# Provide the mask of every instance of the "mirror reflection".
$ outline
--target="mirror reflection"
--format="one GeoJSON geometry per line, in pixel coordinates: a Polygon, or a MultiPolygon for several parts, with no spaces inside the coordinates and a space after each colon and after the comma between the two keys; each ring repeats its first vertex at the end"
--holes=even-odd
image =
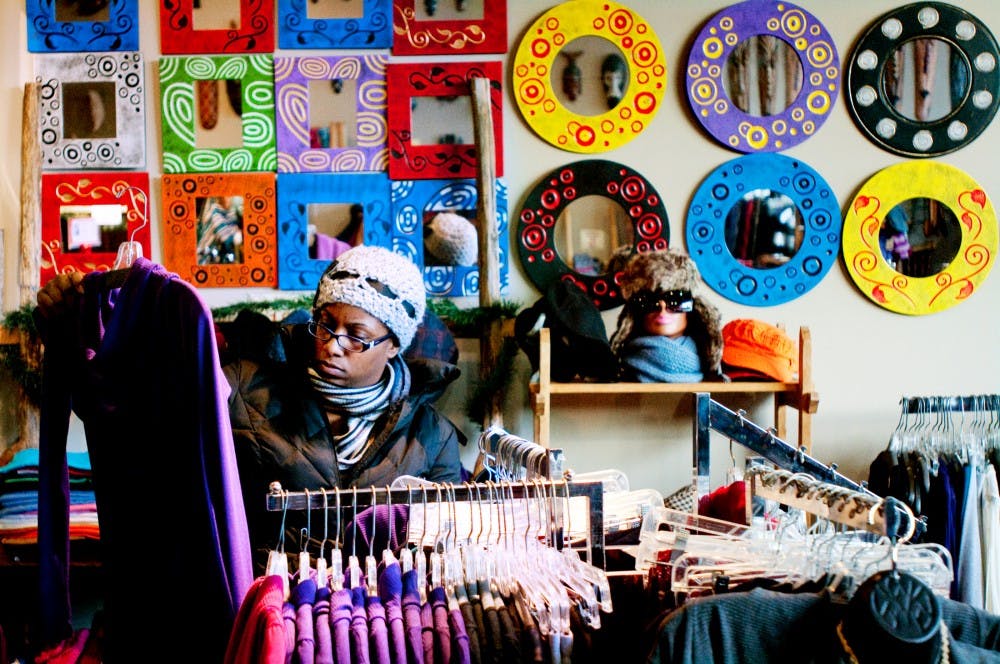
{"type": "Polygon", "coordinates": [[[359,203],[322,203],[307,205],[308,254],[311,259],[333,260],[346,250],[363,243],[364,207],[359,203]]]}
{"type": "Polygon", "coordinates": [[[937,38],[920,38],[906,41],[893,51],[886,61],[883,73],[883,84],[887,103],[909,120],[920,122],[932,122],[945,117],[963,104],[970,87],[970,70],[963,53],[948,42],[937,38]]]}
{"type": "Polygon", "coordinates": [[[306,6],[306,18],[311,19],[356,19],[364,17],[364,0],[311,0],[306,6]]]}
{"type": "Polygon", "coordinates": [[[110,20],[110,0],[58,0],[55,4],[55,20],[62,22],[82,21],[93,22],[105,22],[110,20]]]}
{"type": "Polygon", "coordinates": [[[63,131],[65,139],[111,138],[116,136],[116,111],[115,82],[66,82],[61,85],[63,109],[63,131]]]}
{"type": "Polygon", "coordinates": [[[448,20],[479,21],[484,18],[484,0],[415,0],[414,5],[415,20],[419,21],[436,20],[448,20]]]}
{"type": "Polygon", "coordinates": [[[805,229],[804,220],[791,198],[784,194],[768,189],[757,189],[748,193],[730,209],[726,219],[725,236],[727,247],[735,259],[744,266],[755,268],[771,268],[784,265],[795,255],[801,245],[805,229]]]}
{"type": "Polygon", "coordinates": [[[884,258],[894,270],[908,277],[930,277],[946,269],[958,253],[962,242],[962,234],[958,219],[949,207],[937,200],[928,198],[912,198],[897,204],[886,215],[880,228],[879,240],[884,258]]]}
{"type": "Polygon", "coordinates": [[[411,98],[411,145],[432,145],[439,144],[460,145],[473,144],[473,130],[471,98],[468,94],[452,97],[424,97],[420,96],[411,98]]]}
{"type": "Polygon", "coordinates": [[[195,207],[197,219],[197,265],[228,264],[244,263],[243,236],[243,223],[244,201],[243,196],[211,196],[195,198],[195,207]]]}
{"type": "Polygon", "coordinates": [[[609,40],[596,35],[586,35],[572,40],[560,49],[551,72],[551,88],[562,105],[577,115],[594,116],[604,114],[618,105],[625,94],[629,83],[629,68],[621,50],[609,40]]]}
{"type": "Polygon", "coordinates": [[[68,205],[60,206],[60,221],[63,253],[116,252],[119,246],[127,240],[126,206],[118,204],[106,204],[104,205],[68,205]]]}
{"type": "Polygon", "coordinates": [[[194,30],[213,30],[236,29],[240,28],[241,8],[241,0],[193,0],[192,11],[192,24],[194,30]]]}
{"type": "Polygon", "coordinates": [[[615,200],[599,195],[586,195],[572,202],[563,209],[554,226],[556,249],[565,264],[579,274],[597,276],[613,271],[611,264],[616,251],[622,247],[629,252],[634,244],[634,227],[624,208],[615,200]]]}
{"type": "Polygon", "coordinates": [[[357,143],[356,116],[357,92],[357,79],[338,79],[322,80],[313,79],[309,81],[309,110],[310,148],[336,148],[355,147],[357,143]]]}
{"type": "Polygon", "coordinates": [[[209,79],[195,81],[197,120],[195,124],[195,147],[205,149],[219,149],[239,147],[243,146],[242,129],[242,82],[237,79],[209,79]]]}
{"type": "Polygon", "coordinates": [[[437,266],[468,267],[478,265],[478,228],[475,210],[450,210],[452,211],[425,212],[423,225],[424,261],[425,266],[437,266]]]}
{"type": "Polygon", "coordinates": [[[729,56],[724,66],[723,79],[726,93],[733,104],[745,113],[758,117],[779,114],[792,104],[801,90],[803,73],[802,66],[795,49],[783,40],[773,35],[757,35],[740,41],[729,56]]]}

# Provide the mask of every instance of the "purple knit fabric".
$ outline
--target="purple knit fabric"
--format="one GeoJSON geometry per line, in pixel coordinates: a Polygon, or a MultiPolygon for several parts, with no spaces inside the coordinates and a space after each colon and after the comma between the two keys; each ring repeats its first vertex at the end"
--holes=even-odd
{"type": "Polygon", "coordinates": [[[395,664],[407,664],[406,633],[402,610],[402,571],[398,561],[385,566],[378,580],[379,595],[385,609],[389,634],[391,661],[395,664]]]}
{"type": "Polygon", "coordinates": [[[448,664],[451,660],[451,646],[450,629],[448,621],[448,613],[447,602],[444,588],[439,586],[431,589],[429,596],[429,601],[432,607],[433,613],[434,635],[435,651],[440,654],[442,664],[448,664]]]}
{"type": "Polygon", "coordinates": [[[458,608],[454,608],[449,611],[449,623],[451,631],[453,648],[451,661],[455,664],[471,664],[471,659],[469,641],[469,637],[467,633],[462,615],[458,608]]]}
{"type": "Polygon", "coordinates": [[[350,637],[352,656],[350,660],[353,664],[370,664],[369,628],[367,620],[366,601],[366,591],[362,585],[351,589],[352,611],[351,609],[350,637]]]}
{"type": "Polygon", "coordinates": [[[330,602],[331,590],[327,587],[319,587],[316,592],[316,596],[313,608],[313,620],[315,632],[315,657],[314,664],[334,664],[333,648],[330,615],[330,602]]]}
{"type": "Polygon", "coordinates": [[[402,574],[402,607],[403,619],[406,635],[406,653],[408,664],[425,664],[422,637],[421,610],[419,592],[417,585],[418,579],[416,569],[412,569],[402,574]]]}
{"type": "Polygon", "coordinates": [[[295,622],[296,614],[294,604],[289,601],[284,601],[282,609],[282,613],[285,629],[285,642],[286,664],[290,664],[295,654],[296,634],[296,626],[295,622]]]}
{"type": "Polygon", "coordinates": [[[366,595],[366,607],[370,636],[370,655],[372,664],[391,664],[390,650],[385,608],[377,595],[366,595]]]}
{"type": "Polygon", "coordinates": [[[315,657],[315,633],[313,617],[313,606],[316,596],[316,583],[312,578],[300,581],[291,589],[291,603],[296,607],[295,634],[296,638],[295,647],[296,659],[299,664],[313,664],[315,657]]]}
{"type": "Polygon", "coordinates": [[[387,505],[382,504],[361,510],[345,529],[344,550],[350,550],[361,559],[370,554],[380,556],[383,550],[399,550],[406,540],[409,508],[407,504],[393,504],[390,510],[387,505]],[[375,522],[373,527],[373,517],[375,522]]]}
{"type": "Polygon", "coordinates": [[[39,543],[43,642],[68,636],[68,594],[66,580],[68,545],[66,438],[70,405],[83,422],[91,461],[100,528],[108,660],[127,659],[157,643],[157,657],[178,662],[190,656],[190,642],[200,643],[206,660],[222,661],[235,615],[253,579],[248,531],[212,317],[195,288],[150,260],[137,259],[120,290],[106,288],[103,272],[87,274],[77,308],[56,325],[38,325],[45,345],[39,456],[39,543]],[[152,603],[141,600],[134,584],[152,569],[158,570],[157,583],[166,588],[197,588],[197,602],[182,593],[168,593],[152,603]],[[183,537],[167,537],[138,557],[135,544],[148,539],[152,523],[162,532],[184,533],[183,537]],[[185,639],[162,639],[162,626],[173,622],[185,615],[185,639]],[[182,487],[183,499],[164,487],[182,487]]]}
{"type": "Polygon", "coordinates": [[[335,662],[351,662],[351,621],[353,608],[351,591],[346,588],[334,591],[331,597],[330,619],[334,645],[335,662]]]}
{"type": "Polygon", "coordinates": [[[439,657],[435,651],[433,609],[428,597],[428,601],[421,605],[421,639],[425,664],[441,664],[439,657]]]}

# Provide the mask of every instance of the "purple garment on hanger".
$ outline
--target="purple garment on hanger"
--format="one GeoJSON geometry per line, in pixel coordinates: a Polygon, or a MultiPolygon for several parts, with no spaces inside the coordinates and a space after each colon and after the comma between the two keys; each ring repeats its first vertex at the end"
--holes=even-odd
{"type": "Polygon", "coordinates": [[[419,593],[417,585],[418,579],[416,569],[412,569],[402,574],[402,611],[405,630],[406,650],[407,661],[411,664],[425,664],[422,635],[421,611],[419,593]]]}
{"type": "Polygon", "coordinates": [[[350,628],[351,645],[352,657],[350,661],[354,664],[370,664],[369,629],[367,620],[366,601],[366,590],[362,585],[351,589],[352,606],[350,628]]]}
{"type": "Polygon", "coordinates": [[[286,656],[285,660],[286,664],[290,664],[293,658],[295,652],[296,636],[296,626],[295,622],[296,616],[295,607],[293,603],[289,601],[284,601],[282,608],[282,614],[284,623],[285,639],[285,650],[286,656]]]}
{"type": "Polygon", "coordinates": [[[441,664],[435,649],[433,612],[429,596],[428,599],[421,607],[421,639],[425,664],[441,664]]]}
{"type": "Polygon", "coordinates": [[[336,658],[335,662],[351,662],[351,621],[353,608],[351,591],[345,587],[332,593],[330,604],[330,620],[336,658]]]}
{"type": "Polygon", "coordinates": [[[388,628],[391,660],[395,664],[407,664],[406,633],[402,610],[402,573],[400,563],[397,561],[385,566],[378,579],[378,586],[379,596],[385,609],[388,628]]]}
{"type": "Polygon", "coordinates": [[[313,664],[315,656],[315,634],[313,618],[313,607],[316,597],[316,583],[312,578],[299,581],[291,590],[291,602],[295,607],[296,614],[295,623],[295,649],[296,659],[299,664],[313,664]]]}
{"type": "Polygon", "coordinates": [[[366,609],[368,617],[370,636],[370,655],[372,664],[391,664],[390,650],[385,608],[377,595],[367,594],[366,599],[366,609]]]}
{"type": "Polygon", "coordinates": [[[313,620],[315,632],[315,659],[314,664],[334,664],[330,612],[330,602],[331,592],[329,587],[318,587],[316,593],[315,601],[313,607],[313,620]]]}
{"type": "Polygon", "coordinates": [[[253,581],[249,539],[225,391],[228,387],[220,369],[212,316],[194,287],[146,259],[138,258],[119,289],[107,288],[103,272],[86,274],[77,306],[54,326],[36,319],[44,346],[39,449],[39,570],[42,643],[59,641],[71,633],[68,588],[68,474],[65,449],[70,409],[83,421],[91,463],[100,529],[107,659],[127,659],[157,643],[157,657],[178,662],[190,657],[190,642],[200,643],[205,660],[221,662],[239,606],[253,581]],[[157,584],[167,588],[197,588],[198,602],[179,592],[163,594],[154,603],[140,600],[135,580],[147,578],[150,569],[157,569],[157,584]],[[185,533],[183,537],[167,537],[137,556],[135,546],[148,538],[152,523],[161,532],[185,533]],[[185,639],[163,639],[162,628],[185,616],[185,639]],[[164,487],[182,487],[183,499],[164,487]]]}
{"type": "Polygon", "coordinates": [[[429,602],[433,611],[435,653],[440,655],[440,661],[444,664],[448,664],[451,660],[451,637],[448,616],[447,602],[444,588],[439,586],[431,589],[429,596],[429,602]]]}
{"type": "Polygon", "coordinates": [[[315,242],[310,251],[311,257],[316,259],[331,260],[336,259],[339,255],[352,247],[352,245],[336,238],[322,233],[317,232],[315,235],[315,242]]]}
{"type": "Polygon", "coordinates": [[[450,627],[452,638],[452,662],[455,664],[471,664],[471,657],[470,652],[469,639],[461,612],[458,608],[451,609],[448,614],[450,627]]]}

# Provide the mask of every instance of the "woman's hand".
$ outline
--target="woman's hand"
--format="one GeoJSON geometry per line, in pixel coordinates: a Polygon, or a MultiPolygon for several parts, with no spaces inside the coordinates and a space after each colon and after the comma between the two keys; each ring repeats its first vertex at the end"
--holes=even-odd
{"type": "Polygon", "coordinates": [[[84,277],[83,272],[73,272],[58,275],[46,283],[39,291],[36,298],[39,312],[45,319],[51,319],[64,314],[75,301],[77,297],[83,293],[82,281],[84,277]]]}

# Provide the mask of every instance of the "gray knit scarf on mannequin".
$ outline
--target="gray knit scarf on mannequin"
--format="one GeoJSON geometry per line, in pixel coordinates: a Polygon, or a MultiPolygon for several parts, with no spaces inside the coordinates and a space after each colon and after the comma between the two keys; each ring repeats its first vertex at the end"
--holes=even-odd
{"type": "Polygon", "coordinates": [[[371,386],[355,388],[347,388],[331,384],[310,367],[308,371],[310,383],[319,397],[321,405],[326,411],[340,414],[346,418],[347,428],[345,433],[333,436],[340,470],[348,469],[357,463],[364,455],[372,441],[370,435],[376,420],[391,404],[408,395],[410,387],[410,372],[404,361],[397,355],[388,364],[381,380],[371,386]]]}

